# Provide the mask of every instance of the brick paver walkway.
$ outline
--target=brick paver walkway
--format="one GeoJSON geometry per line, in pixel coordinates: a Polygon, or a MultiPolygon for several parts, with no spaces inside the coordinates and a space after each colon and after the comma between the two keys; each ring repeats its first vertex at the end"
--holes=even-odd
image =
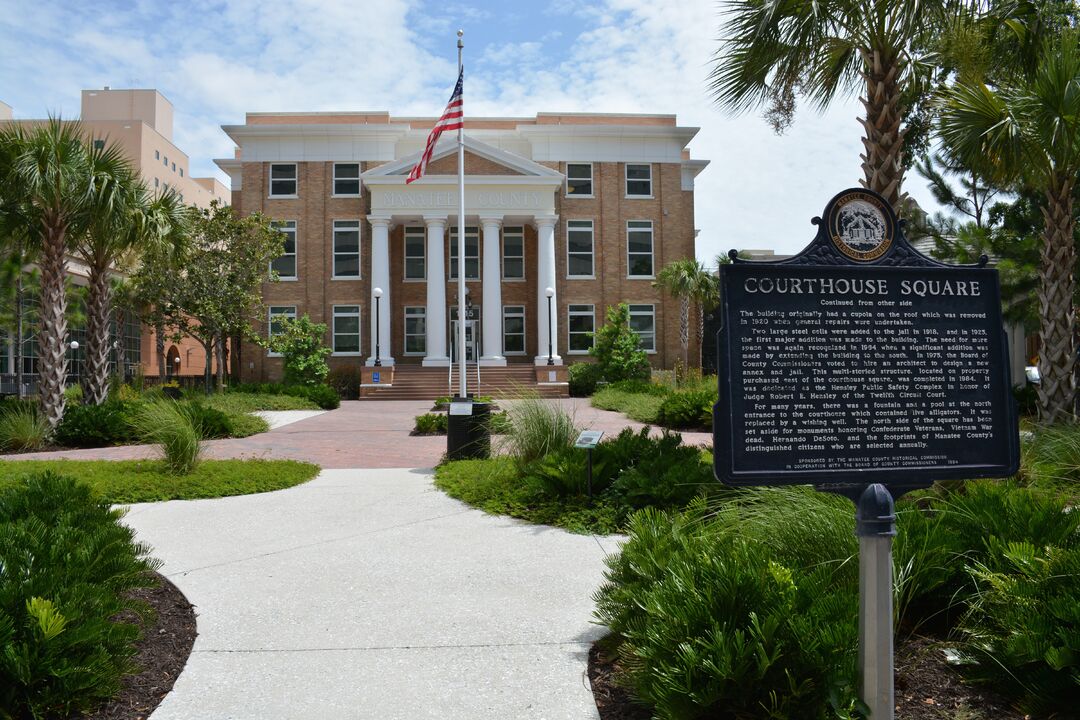
{"type": "MultiPolygon", "coordinates": [[[[446,436],[410,436],[415,416],[430,411],[430,403],[419,401],[352,401],[343,403],[339,409],[247,438],[208,441],[207,457],[218,459],[238,458],[290,459],[312,462],[328,469],[430,467],[437,465],[446,449],[446,436]]],[[[624,415],[591,407],[587,399],[569,398],[550,401],[561,403],[574,417],[576,424],[583,428],[602,430],[608,435],[616,433],[624,427],[641,428],[642,424],[628,419],[624,415]]],[[[120,460],[154,457],[156,451],[147,445],[21,454],[4,459],[97,459],[120,460]]],[[[685,442],[703,445],[711,445],[711,435],[707,433],[683,433],[685,442]]]]}

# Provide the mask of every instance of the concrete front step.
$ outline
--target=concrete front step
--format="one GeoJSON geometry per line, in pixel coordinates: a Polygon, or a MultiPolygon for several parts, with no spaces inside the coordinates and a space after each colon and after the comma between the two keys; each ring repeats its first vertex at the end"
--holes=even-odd
{"type": "MultiPolygon", "coordinates": [[[[477,386],[476,365],[469,366],[466,371],[467,391],[471,394],[489,395],[498,398],[529,397],[567,397],[566,385],[539,385],[536,380],[534,365],[524,363],[499,367],[480,367],[479,392],[477,386]]],[[[398,400],[431,400],[458,391],[458,369],[439,368],[398,365],[395,369],[393,386],[373,388],[366,399],[398,400]]]]}

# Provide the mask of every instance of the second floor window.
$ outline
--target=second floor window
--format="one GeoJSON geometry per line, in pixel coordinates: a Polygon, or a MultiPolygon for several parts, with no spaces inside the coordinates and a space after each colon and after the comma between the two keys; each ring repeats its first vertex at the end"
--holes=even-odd
{"type": "MultiPolygon", "coordinates": [[[[478,228],[474,226],[465,226],[465,254],[464,259],[466,280],[478,280],[480,276],[479,251],[479,239],[478,228]]],[[[458,253],[457,226],[450,230],[450,260],[449,275],[450,279],[458,279],[458,253]]]]}
{"type": "Polygon", "coordinates": [[[284,247],[283,254],[271,262],[270,269],[278,274],[279,279],[297,279],[297,268],[296,221],[283,221],[274,223],[274,227],[284,236],[284,247]]]}
{"type": "Polygon", "coordinates": [[[524,279],[524,229],[520,227],[508,227],[503,229],[503,280],[517,280],[524,279]]]}
{"type": "Polygon", "coordinates": [[[360,220],[334,220],[333,225],[333,278],[360,278],[360,220]]]}
{"type": "Polygon", "coordinates": [[[271,164],[269,178],[269,197],[290,196],[297,196],[297,166],[294,162],[287,164],[271,164]]]}
{"type": "Polygon", "coordinates": [[[333,192],[333,196],[360,196],[360,181],[359,176],[360,172],[359,163],[334,163],[333,192]]]}
{"type": "Polygon", "coordinates": [[[407,226],[404,230],[404,280],[422,280],[426,278],[425,227],[407,226]]]}
{"type": "Polygon", "coordinates": [[[592,220],[569,220],[567,224],[567,276],[571,278],[578,277],[592,277],[594,273],[594,247],[593,224],[592,220]]]}

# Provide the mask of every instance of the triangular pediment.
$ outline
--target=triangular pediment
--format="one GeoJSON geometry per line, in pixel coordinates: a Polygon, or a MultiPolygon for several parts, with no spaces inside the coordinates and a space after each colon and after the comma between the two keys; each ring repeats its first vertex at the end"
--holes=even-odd
{"type": "MultiPolygon", "coordinates": [[[[465,152],[465,175],[470,176],[506,176],[533,177],[539,179],[562,179],[561,173],[528,159],[482,142],[465,135],[463,141],[465,152]]],[[[425,171],[425,177],[457,176],[457,147],[456,136],[440,140],[425,171]]],[[[407,176],[419,160],[422,152],[418,152],[374,168],[362,174],[362,178],[367,181],[382,177],[407,176]]]]}

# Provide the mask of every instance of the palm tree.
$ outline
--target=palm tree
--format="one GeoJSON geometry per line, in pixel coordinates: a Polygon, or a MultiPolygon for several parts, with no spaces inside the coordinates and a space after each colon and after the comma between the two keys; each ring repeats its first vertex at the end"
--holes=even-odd
{"type": "Polygon", "coordinates": [[[13,205],[25,220],[27,230],[38,246],[41,277],[39,346],[39,392],[43,414],[54,429],[62,418],[65,404],[64,391],[68,372],[67,303],[65,284],[67,273],[67,254],[73,239],[84,234],[100,210],[97,204],[105,193],[102,189],[116,182],[126,171],[126,164],[115,154],[91,154],[79,123],[50,118],[47,123],[31,128],[16,125],[3,130],[1,143],[13,148],[13,156],[4,181],[7,205],[13,205]]]}
{"type": "Polygon", "coordinates": [[[1037,190],[1045,196],[1039,292],[1041,349],[1039,359],[1041,382],[1038,390],[1041,422],[1074,421],[1075,382],[1073,373],[1075,360],[1073,297],[1076,264],[1073,192],[1080,169],[1080,52],[1077,47],[1080,34],[1074,31],[1043,47],[1040,60],[1030,74],[1016,74],[994,89],[981,82],[959,82],[946,92],[940,132],[947,150],[970,167],[1001,183],[1037,190]]]}
{"type": "Polygon", "coordinates": [[[903,93],[918,86],[937,70],[937,63],[928,57],[934,35],[959,17],[963,9],[977,4],[958,0],[734,0],[726,12],[725,35],[710,77],[711,89],[720,107],[737,113],[767,102],[778,103],[788,115],[793,110],[796,90],[821,109],[825,107],[838,95],[860,92],[866,116],[860,119],[864,130],[863,185],[883,195],[899,213],[901,206],[904,168],[901,160],[906,129],[900,127],[905,109],[902,104],[903,93]]]}
{"type": "MultiPolygon", "coordinates": [[[[155,197],[134,171],[128,167],[112,182],[98,187],[97,213],[85,233],[75,239],[74,252],[87,266],[89,282],[86,363],[86,403],[103,404],[108,396],[108,357],[110,346],[109,332],[112,309],[110,278],[118,261],[126,255],[136,254],[152,245],[156,249],[183,230],[185,208],[174,191],[168,191],[155,197]]],[[[99,163],[116,161],[123,165],[123,158],[118,147],[110,145],[92,150],[99,163]]]]}
{"type": "Polygon", "coordinates": [[[702,284],[701,275],[707,274],[700,262],[687,258],[673,261],[661,269],[652,285],[661,289],[680,301],[680,339],[683,367],[688,367],[689,328],[689,310],[691,301],[696,299],[701,291],[702,284]]]}
{"type": "Polygon", "coordinates": [[[698,316],[697,337],[699,352],[699,368],[701,364],[701,354],[703,350],[705,319],[706,314],[718,305],[720,301],[719,290],[719,279],[718,274],[709,271],[699,262],[698,269],[693,288],[692,297],[698,308],[698,316]]]}

